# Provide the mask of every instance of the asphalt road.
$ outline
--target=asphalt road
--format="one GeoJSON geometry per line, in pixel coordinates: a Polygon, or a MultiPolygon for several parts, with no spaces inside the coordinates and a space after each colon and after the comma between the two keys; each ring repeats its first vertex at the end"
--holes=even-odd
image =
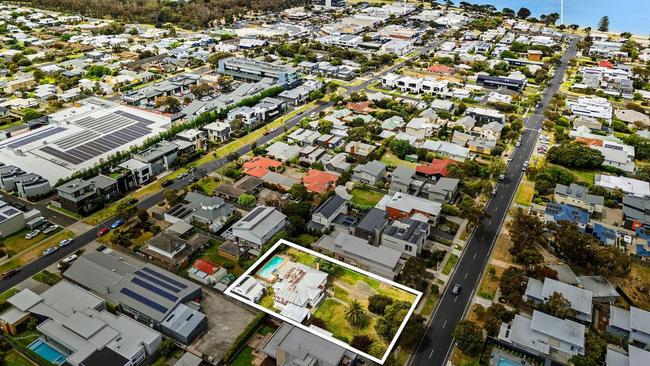
{"type": "Polygon", "coordinates": [[[514,151],[506,172],[506,178],[497,185],[495,194],[486,206],[486,216],[471,236],[464,252],[450,280],[449,285],[439,301],[436,311],[428,323],[426,332],[411,360],[410,366],[444,366],[449,357],[453,343],[452,333],[456,323],[462,319],[470,304],[499,232],[523,175],[523,165],[531,156],[544,120],[544,112],[547,108],[553,95],[559,90],[568,62],[576,53],[576,40],[573,40],[563,56],[561,64],[557,69],[551,83],[547,88],[535,113],[527,119],[521,146],[514,151]],[[455,284],[460,284],[462,289],[459,295],[452,295],[450,289],[455,284]]]}

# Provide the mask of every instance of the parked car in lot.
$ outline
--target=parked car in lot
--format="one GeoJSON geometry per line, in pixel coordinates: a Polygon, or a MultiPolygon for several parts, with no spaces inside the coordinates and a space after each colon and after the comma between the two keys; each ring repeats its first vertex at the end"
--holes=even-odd
{"type": "Polygon", "coordinates": [[[41,231],[37,229],[30,232],[25,235],[25,239],[30,240],[34,238],[39,235],[41,231]]]}
{"type": "Polygon", "coordinates": [[[452,289],[451,292],[453,295],[458,295],[460,292],[462,288],[463,287],[459,284],[455,284],[452,289]]]}
{"type": "Polygon", "coordinates": [[[116,220],[111,224],[111,229],[114,229],[124,224],[125,222],[126,221],[120,218],[116,220]]]}
{"type": "Polygon", "coordinates": [[[104,227],[101,227],[97,232],[96,236],[99,237],[100,237],[106,234],[110,231],[108,228],[104,227]]]}
{"type": "Polygon", "coordinates": [[[73,241],[73,239],[64,239],[59,242],[59,247],[64,247],[72,243],[73,241]]]}
{"type": "Polygon", "coordinates": [[[42,232],[45,234],[49,234],[59,229],[60,227],[60,226],[56,224],[54,224],[47,226],[42,232]]]}
{"type": "Polygon", "coordinates": [[[0,279],[6,279],[10,278],[14,276],[20,272],[20,269],[11,269],[11,270],[4,272],[0,277],[0,279]]]}
{"type": "Polygon", "coordinates": [[[47,256],[52,254],[58,250],[59,248],[55,246],[56,247],[50,247],[43,251],[43,256],[47,256]]]}

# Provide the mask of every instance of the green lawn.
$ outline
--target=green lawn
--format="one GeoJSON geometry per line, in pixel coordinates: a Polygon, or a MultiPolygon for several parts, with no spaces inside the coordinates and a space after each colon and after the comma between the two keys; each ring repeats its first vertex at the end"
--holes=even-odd
{"type": "Polygon", "coordinates": [[[80,220],[83,218],[82,216],[75,213],[59,207],[52,205],[48,205],[48,208],[54,211],[56,211],[62,214],[72,218],[76,220],[80,220]]]}
{"type": "Polygon", "coordinates": [[[531,203],[534,196],[534,183],[529,181],[523,178],[515,196],[515,203],[521,205],[530,206],[531,203]]]}
{"type": "Polygon", "coordinates": [[[232,264],[234,266],[233,269],[227,271],[238,277],[243,273],[242,267],[237,263],[221,256],[218,253],[218,249],[221,244],[220,242],[209,247],[207,251],[200,257],[206,259],[214,263],[224,266],[228,263],[232,264]]]}
{"type": "Polygon", "coordinates": [[[9,366],[33,366],[33,364],[27,359],[19,353],[13,349],[8,351],[4,354],[4,365],[9,366]]]}
{"type": "Polygon", "coordinates": [[[442,271],[442,274],[447,275],[449,275],[454,267],[458,261],[458,257],[455,255],[451,254],[446,263],[442,271]]]}
{"type": "Polygon", "coordinates": [[[392,153],[393,152],[388,151],[381,157],[380,161],[390,167],[396,167],[399,165],[403,165],[414,168],[418,165],[417,164],[412,162],[406,161],[401,159],[392,153]]]}
{"type": "Polygon", "coordinates": [[[15,288],[11,288],[2,293],[0,293],[0,304],[4,303],[7,299],[11,297],[17,293],[21,291],[15,288]]]}
{"type": "Polygon", "coordinates": [[[432,313],[438,298],[438,294],[430,293],[427,297],[425,303],[422,308],[421,310],[421,314],[425,316],[429,316],[432,313]]]}
{"type": "Polygon", "coordinates": [[[250,366],[252,365],[253,357],[252,353],[253,349],[249,346],[245,346],[244,348],[230,364],[230,366],[250,366]]]}
{"type": "Polygon", "coordinates": [[[22,266],[40,257],[44,249],[57,245],[62,240],[68,238],[74,238],[75,236],[73,232],[68,230],[57,232],[46,237],[41,234],[36,238],[24,244],[25,246],[21,248],[19,253],[14,252],[12,257],[7,261],[0,265],[0,272],[5,271],[22,266]]]}
{"type": "Polygon", "coordinates": [[[58,276],[46,270],[44,270],[32,276],[32,279],[36,280],[36,281],[50,285],[54,285],[62,279],[58,276]]]}
{"type": "Polygon", "coordinates": [[[290,241],[305,247],[311,247],[311,245],[315,243],[318,239],[319,238],[309,234],[304,233],[294,237],[290,238],[290,241]]]}
{"type": "Polygon", "coordinates": [[[352,195],[352,202],[355,206],[369,209],[373,207],[384,197],[384,193],[358,188],[354,188],[351,193],[352,195]]]}

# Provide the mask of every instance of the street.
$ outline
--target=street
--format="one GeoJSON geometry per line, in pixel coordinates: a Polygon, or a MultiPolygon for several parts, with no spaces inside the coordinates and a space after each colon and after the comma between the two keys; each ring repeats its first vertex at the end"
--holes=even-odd
{"type": "Polygon", "coordinates": [[[575,57],[577,40],[573,39],[565,52],[552,80],[543,95],[539,106],[527,120],[522,136],[522,145],[514,151],[506,172],[506,178],[496,186],[497,192],[486,205],[485,216],[470,238],[444,293],[439,300],[438,307],[429,321],[425,334],[411,360],[410,366],[444,366],[450,355],[453,344],[452,332],[457,322],[463,319],[464,315],[471,304],[483,272],[488,262],[490,254],[507,213],[524,173],[522,169],[524,163],[530,158],[544,120],[544,114],[554,94],[559,90],[570,59],[575,57]],[[453,295],[449,289],[455,284],[459,284],[463,287],[459,295],[453,295]]]}

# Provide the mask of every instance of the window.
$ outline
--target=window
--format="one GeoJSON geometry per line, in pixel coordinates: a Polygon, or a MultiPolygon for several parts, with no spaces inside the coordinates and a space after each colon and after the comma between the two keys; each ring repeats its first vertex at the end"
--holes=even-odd
{"type": "Polygon", "coordinates": [[[410,245],[406,244],[405,247],[405,251],[410,252],[414,251],[413,250],[413,247],[410,245]]]}

